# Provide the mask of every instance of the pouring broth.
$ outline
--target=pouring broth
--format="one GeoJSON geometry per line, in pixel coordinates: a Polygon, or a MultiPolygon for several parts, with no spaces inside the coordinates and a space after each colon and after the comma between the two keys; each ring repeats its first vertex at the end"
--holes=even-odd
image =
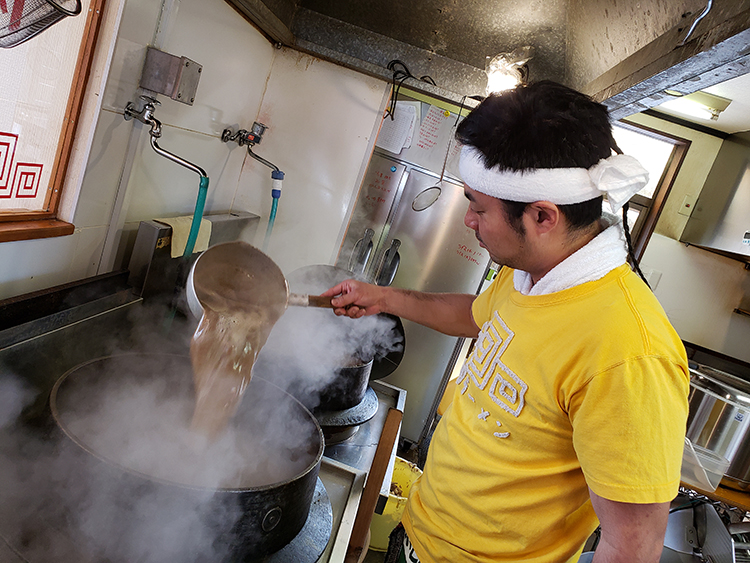
{"type": "Polygon", "coordinates": [[[190,352],[193,369],[196,398],[192,429],[209,437],[216,437],[225,427],[234,414],[251,379],[253,366],[274,325],[286,309],[288,293],[286,280],[271,259],[245,243],[232,243],[211,248],[196,262],[193,279],[196,295],[203,308],[203,315],[191,341],[190,352]]]}

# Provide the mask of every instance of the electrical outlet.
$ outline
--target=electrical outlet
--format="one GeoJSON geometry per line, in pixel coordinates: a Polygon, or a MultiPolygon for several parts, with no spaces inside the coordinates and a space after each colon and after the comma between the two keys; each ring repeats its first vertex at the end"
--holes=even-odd
{"type": "Polygon", "coordinates": [[[685,216],[690,216],[695,206],[698,197],[691,195],[686,195],[684,198],[678,213],[685,216]]]}

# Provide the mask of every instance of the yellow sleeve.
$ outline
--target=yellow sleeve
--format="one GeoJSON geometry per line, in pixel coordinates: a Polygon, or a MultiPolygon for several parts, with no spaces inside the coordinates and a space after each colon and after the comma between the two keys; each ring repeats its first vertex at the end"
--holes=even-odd
{"type": "Polygon", "coordinates": [[[569,414],[573,429],[573,444],[588,485],[599,496],[614,501],[634,503],[670,502],[678,491],[688,408],[689,376],[684,367],[661,356],[643,356],[620,364],[596,375],[570,399],[569,414]]]}

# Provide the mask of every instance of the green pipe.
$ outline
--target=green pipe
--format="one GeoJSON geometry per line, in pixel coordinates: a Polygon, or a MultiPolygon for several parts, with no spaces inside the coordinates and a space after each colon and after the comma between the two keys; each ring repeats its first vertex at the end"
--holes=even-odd
{"type": "Polygon", "coordinates": [[[269,243],[275,220],[277,212],[279,198],[275,197],[272,200],[272,206],[271,211],[269,217],[267,228],[263,245],[263,251],[266,252],[269,243]]]}
{"type": "Polygon", "coordinates": [[[197,199],[190,229],[186,245],[183,254],[183,258],[188,258],[192,255],[198,235],[203,215],[204,208],[207,195],[209,180],[208,176],[201,176],[197,199]]]}

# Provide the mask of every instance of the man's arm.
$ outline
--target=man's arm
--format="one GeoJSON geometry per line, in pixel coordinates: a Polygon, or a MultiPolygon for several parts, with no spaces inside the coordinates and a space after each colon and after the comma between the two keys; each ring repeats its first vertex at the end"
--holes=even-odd
{"type": "Polygon", "coordinates": [[[658,563],[662,552],[669,511],[669,503],[639,504],[616,502],[602,498],[589,489],[593,507],[601,524],[601,539],[595,551],[593,563],[658,563]]]}
{"type": "Polygon", "coordinates": [[[423,325],[448,335],[476,338],[480,330],[472,318],[471,307],[476,296],[468,294],[436,293],[427,293],[373,285],[353,280],[347,280],[324,292],[324,296],[333,297],[334,312],[338,315],[345,315],[354,318],[381,313],[389,313],[423,325]]]}

